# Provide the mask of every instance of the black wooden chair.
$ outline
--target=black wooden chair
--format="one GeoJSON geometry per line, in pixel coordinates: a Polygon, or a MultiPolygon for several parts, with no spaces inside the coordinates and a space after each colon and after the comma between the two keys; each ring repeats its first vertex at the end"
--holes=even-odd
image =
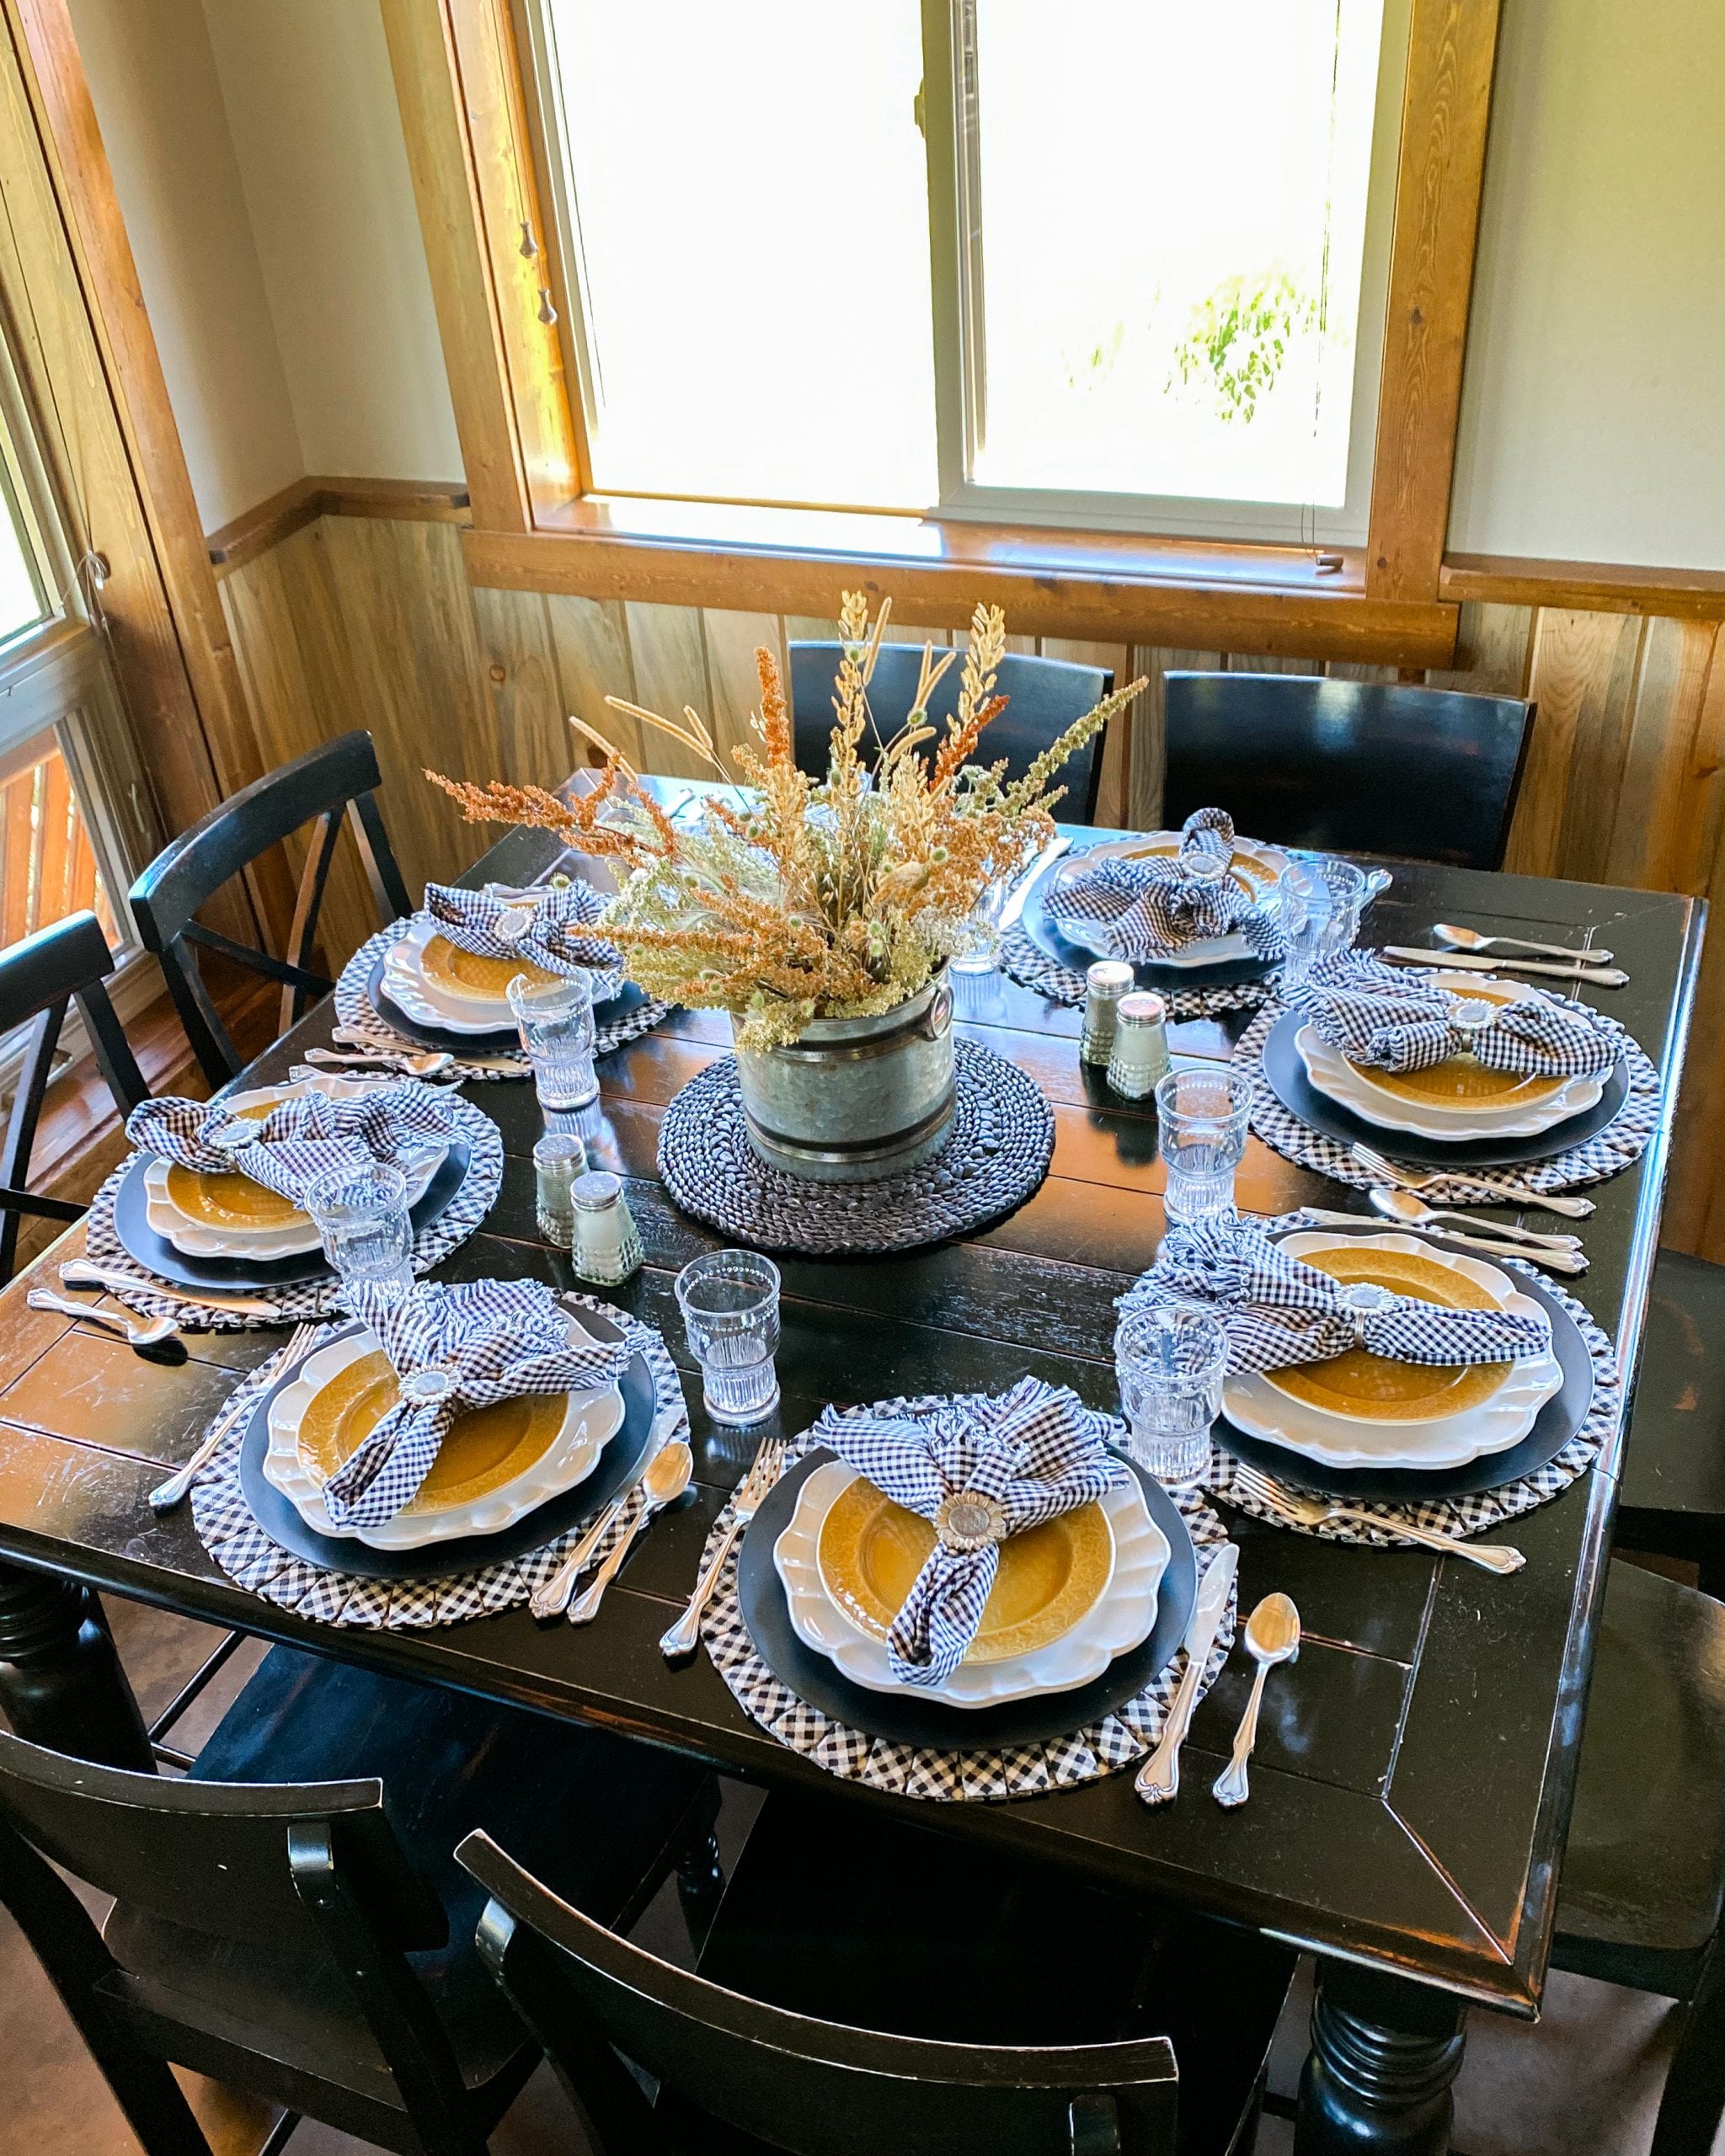
{"type": "Polygon", "coordinates": [[[1720,1958],[1719,1927],[1725,1901],[1725,1608],[1697,1591],[1615,1559],[1610,1569],[1558,1903],[1554,1967],[1685,2002],[1683,2024],[1659,2110],[1651,2156],[1709,2156],[1725,2105],[1725,1962],[1720,1958]]]}
{"type": "Polygon", "coordinates": [[[168,845],[133,884],[129,899],[144,947],[158,955],[192,1049],[212,1087],[227,1083],[243,1065],[198,969],[197,947],[206,948],[282,985],[279,1030],[284,1032],[302,1015],[308,997],[327,994],[334,984],[309,966],[324,891],[344,813],[351,827],[381,923],[403,916],[414,910],[387,838],[375,794],[382,782],[370,733],[356,729],[311,750],[243,789],[168,845]],[[286,954],[283,959],[228,937],[195,919],[197,912],[221,888],[275,846],[315,819],[316,822],[301,878],[286,954]]]}
{"type": "Polygon", "coordinates": [[[1308,676],[1177,671],[1166,674],[1164,821],[1176,829],[1198,808],[1223,806],[1242,833],[1275,842],[1349,854],[1366,853],[1493,870],[1501,867],[1535,710],[1525,700],[1308,676]]]}
{"type": "Polygon", "coordinates": [[[1618,1546],[1676,1558],[1696,1564],[1701,1589],[1717,1599],[1725,1600],[1725,1267],[1668,1249],[1660,1251],[1653,1269],[1642,1364],[1634,1396],[1615,1532],[1618,1546]]]}
{"type": "Polygon", "coordinates": [[[111,953],[94,915],[85,911],[54,924],[0,953],[0,1033],[8,1035],[29,1022],[30,1028],[0,1152],[0,1283],[13,1277],[21,1214],[70,1223],[82,1216],[84,1206],[34,1193],[26,1188],[38,1124],[68,1006],[77,1004],[97,1065],[122,1117],[145,1098],[148,1091],[104,985],[113,968],[111,953]]]}
{"type": "Polygon", "coordinates": [[[629,1924],[686,1848],[708,1849],[717,1787],[702,1769],[634,1743],[278,1648],[267,1657],[183,1780],[88,1764],[0,1734],[0,1891],[86,2041],[147,2156],[211,2156],[168,2060],[408,2156],[482,2156],[488,2134],[538,2060],[538,2047],[479,1963],[473,1943],[485,1896],[452,1859],[457,1842],[481,1824],[522,1840],[569,1899],[606,1924],[629,1924]],[[100,1934],[55,1866],[116,1899],[100,1934]]]}
{"type": "Polygon", "coordinates": [[[1165,2156],[1250,2149],[1271,2036],[1291,1977],[1295,1956],[1253,1936],[1089,1891],[1055,1875],[852,1804],[776,1793],[768,1799],[724,1893],[694,1975],[666,1964],[572,1908],[485,1834],[475,1834],[457,1854],[494,1896],[480,1929],[479,1951],[551,2057],[578,2109],[596,2156],[882,2156],[987,2150],[991,2156],[1165,2156]],[[618,2054],[660,2084],[651,2104],[618,2054]]]}
{"type": "MultiPolygon", "coordinates": [[[[1008,654],[996,674],[996,692],[1010,698],[1007,707],[985,730],[978,755],[981,762],[1007,761],[1009,780],[1021,777],[1040,751],[1114,690],[1114,675],[1109,670],[1027,654],[1008,654]]],[[[834,681],[842,648],[839,643],[792,642],[788,648],[795,754],[798,767],[811,776],[823,776],[827,770],[834,681]]],[[[908,715],[919,683],[923,646],[885,643],[880,646],[868,692],[870,707],[883,742],[898,730],[908,715]]],[[[1067,791],[1057,810],[1065,821],[1093,823],[1103,765],[1105,728],[1065,764],[1059,782],[1067,791]]],[[[953,661],[929,699],[929,718],[940,728],[956,710],[962,659],[953,661]]]]}

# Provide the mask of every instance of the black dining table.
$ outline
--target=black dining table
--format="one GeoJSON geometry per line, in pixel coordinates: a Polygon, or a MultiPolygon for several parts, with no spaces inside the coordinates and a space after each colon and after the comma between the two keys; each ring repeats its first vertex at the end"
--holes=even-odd
{"type": "MultiPolygon", "coordinates": [[[[1468,2004],[1532,2018],[1541,2001],[1621,1464],[1619,1428],[1589,1474],[1493,1534],[1525,1552],[1525,1569],[1501,1579],[1450,1557],[1328,1542],[1232,1514],[1242,1608],[1278,1588],[1295,1598],[1304,1629],[1299,1663],[1269,1686],[1247,1805],[1225,1812],[1208,1795],[1244,1702],[1250,1667],[1237,1652],[1197,1711],[1178,1801],[1147,1809],[1126,1771],[1034,1798],[915,1805],[919,1822],[1032,1857],[1120,1896],[1169,1899],[1315,1952],[1323,1967],[1316,2057],[1302,2089],[1301,2150],[1442,2148],[1468,2004]],[[1415,2115],[1434,2121],[1414,2141],[1400,2137],[1415,2115]]],[[[158,1518],[146,1493],[190,1451],[239,1377],[280,1345],[280,1331],[191,1335],[185,1364],[164,1369],[83,1324],[27,1309],[24,1278],[0,1294],[0,1701],[21,1733],[88,1756],[147,1766],[150,1751],[90,1589],[414,1678],[628,1733],[760,1784],[820,1788],[834,1803],[915,1804],[828,1774],[750,1720],[704,1655],[672,1668],[657,1641],[693,1585],[707,1533],[760,1435],[709,1423],[671,1291],[677,1269],[723,1240],[673,1207],[654,1176],[660,1120],[679,1088],[730,1045],[723,1015],[681,1011],[601,1061],[596,1164],[620,1171],[647,1250],[644,1269],[609,1298],[660,1329],[684,1377],[697,1465],[694,1501],[646,1534],[590,1627],[537,1624],[524,1608],[432,1630],[372,1630],[312,1623],[240,1589],[201,1547],[187,1505],[158,1518]]],[[[1153,1259],[1164,1221],[1153,1108],[1118,1099],[1077,1055],[1081,1016],[995,974],[961,984],[959,1027],[1030,1073],[1051,1105],[1057,1130],[1050,1174],[1031,1200],[985,1230],[906,1255],[825,1260],[782,1257],[782,1403],[765,1433],[800,1433],[825,1405],[949,1390],[1000,1390],[1028,1371],[1114,1408],[1114,1300],[1153,1259]]],[[[1663,1075],[1659,1126],[1640,1162],[1594,1189],[1599,1209],[1581,1228],[1591,1270],[1570,1285],[1616,1342],[1627,1379],[1638,1359],[1704,909],[1682,896],[1397,862],[1393,886],[1370,912],[1363,942],[1426,945],[1437,920],[1546,941],[1608,944],[1630,982],[1593,998],[1630,1030],[1663,1075]]],[[[437,1277],[525,1276],[575,1286],[569,1260],[537,1235],[531,1150],[543,1126],[531,1083],[490,1081],[464,1088],[501,1129],[506,1166],[495,1209],[437,1277]]],[[[1293,1164],[1252,1138],[1236,1182],[1241,1209],[1267,1216],[1313,1204],[1365,1214],[1365,1196],[1293,1164]]],[[[546,873],[561,849],[547,833],[510,831],[467,875],[521,883],[546,873]]],[[[1250,1018],[1241,1011],[1171,1027],[1177,1057],[1225,1061],[1250,1018]]],[[[243,1082],[275,1081],[332,1029],[326,1002],[255,1063],[243,1082]]],[[[83,1247],[77,1226],[37,1266],[38,1273],[83,1247]]],[[[657,781],[670,803],[692,789],[657,781]]]]}

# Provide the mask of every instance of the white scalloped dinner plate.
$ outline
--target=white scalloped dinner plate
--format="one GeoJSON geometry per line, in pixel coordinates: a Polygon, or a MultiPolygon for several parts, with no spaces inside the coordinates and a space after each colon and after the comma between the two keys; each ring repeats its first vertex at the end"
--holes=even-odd
{"type": "MultiPolygon", "coordinates": [[[[421,1024],[455,1033],[481,1035],[515,1027],[515,1020],[505,998],[458,994],[444,982],[428,979],[423,970],[423,953],[432,937],[443,933],[440,925],[424,914],[415,915],[407,932],[387,950],[383,965],[383,986],[404,1014],[421,1024]]],[[[622,969],[590,969],[595,1006],[616,999],[625,985],[622,969]]]]}
{"type": "Polygon", "coordinates": [[[585,1479],[595,1468],[606,1444],[623,1422],[624,1407],[617,1386],[569,1394],[562,1430],[535,1465],[483,1498],[457,1506],[404,1513],[377,1526],[357,1528],[336,1524],[323,1505],[321,1483],[300,1457],[297,1438],[301,1420],[315,1396],[350,1364],[379,1348],[375,1335],[366,1331],[344,1336],[318,1350],[299,1367],[294,1384],[283,1389],[270,1403],[264,1473],[267,1480],[292,1503],[309,1528],[320,1535],[351,1539],[380,1550],[411,1550],[462,1537],[500,1531],[585,1479]]]}
{"type": "Polygon", "coordinates": [[[885,1646],[846,1616],[830,1596],[820,1576],[818,1552],[821,1526],[841,1492],[859,1477],[845,1462],[834,1460],[820,1468],[803,1483],[792,1518],[774,1545],[774,1564],[784,1588],[793,1628],[804,1645],[827,1656],[846,1678],[867,1690],[913,1694],[959,1708],[974,1709],[1071,1689],[1097,1678],[1116,1657],[1142,1643],[1155,1625],[1159,1586],[1171,1553],[1167,1540],[1151,1518],[1136,1477],[1129,1476],[1099,1499],[1114,1540],[1115,1563],[1108,1589],[1062,1638],[1026,1656],[979,1665],[962,1663],[943,1684],[907,1688],[891,1674],[885,1646]]]}
{"type": "MultiPolygon", "coordinates": [[[[1161,831],[1101,844],[1061,864],[1055,873],[1054,889],[1082,873],[1088,865],[1098,860],[1140,858],[1171,846],[1178,849],[1182,835],[1178,832],[1161,831]]],[[[1234,934],[1190,944],[1178,953],[1147,962],[1175,969],[1251,959],[1254,955],[1244,935],[1234,934]]],[[[1236,836],[1233,851],[1263,864],[1268,873],[1267,892],[1273,894],[1290,857],[1267,844],[1236,836]]],[[[1098,955],[1109,955],[1103,943],[1094,939],[1097,931],[1068,926],[1049,914],[1050,922],[1066,942],[1098,955]]]]}

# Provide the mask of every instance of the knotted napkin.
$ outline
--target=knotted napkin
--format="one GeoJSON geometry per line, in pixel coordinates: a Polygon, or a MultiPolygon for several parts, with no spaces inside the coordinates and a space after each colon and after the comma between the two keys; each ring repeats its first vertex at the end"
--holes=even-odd
{"type": "Polygon", "coordinates": [[[893,1675],[907,1684],[942,1683],[956,1668],[975,1637],[997,1570],[1002,1540],[1099,1497],[1124,1471],[1103,1442],[1108,1420],[1085,1409],[1074,1393],[1027,1376],[1001,1396],[951,1401],[920,1417],[884,1417],[864,1410],[825,1410],[814,1434],[893,1501],[935,1523],[937,1540],[889,1631],[886,1652],[893,1675]]]}
{"type": "Polygon", "coordinates": [[[337,1098],[318,1090],[280,1103],[260,1118],[237,1115],[227,1105],[168,1096],[145,1102],[131,1113],[125,1131],[131,1145],[200,1173],[239,1172],[299,1205],[322,1176],[380,1161],[396,1164],[452,1134],[454,1120],[449,1096],[410,1079],[337,1098]]]}
{"type": "Polygon", "coordinates": [[[1465,1050],[1487,1068],[1522,1076],[1573,1077],[1601,1075],[1613,1069],[1623,1052],[1622,1030],[1616,1022],[1584,1006],[1531,990],[1513,1004],[1502,1005],[1453,992],[1364,953],[1346,952],[1319,965],[1290,997],[1322,1038],[1355,1064],[1399,1073],[1426,1069],[1465,1050]]]}
{"type": "Polygon", "coordinates": [[[421,1284],[403,1298],[372,1283],[355,1283],[347,1291],[350,1308],[377,1337],[396,1373],[400,1397],[323,1487],[325,1508],[338,1525],[375,1526],[394,1517],[414,1497],[435,1460],[443,1438],[459,1413],[519,1396],[601,1389],[619,1380],[632,1353],[626,1342],[595,1343],[574,1327],[570,1315],[542,1283],[488,1280],[454,1286],[421,1284]]]}
{"type": "Polygon", "coordinates": [[[1057,928],[1070,937],[1076,931],[1087,945],[1101,944],[1111,958],[1142,964],[1174,955],[1193,942],[1242,934],[1256,957],[1271,961],[1284,955],[1285,945],[1277,920],[1227,871],[1234,850],[1234,825],[1226,813],[1214,808],[1197,810],[1183,826],[1181,846],[1174,856],[1136,860],[1108,858],[1096,861],[1063,881],[1056,879],[1047,901],[1047,912],[1057,928]]]}
{"type": "Polygon", "coordinates": [[[621,953],[616,944],[589,932],[604,911],[606,900],[585,881],[572,879],[520,891],[493,884],[478,891],[428,883],[425,889],[425,910],[441,934],[457,947],[480,957],[519,960],[567,978],[593,973],[595,1002],[611,1000],[623,986],[621,953]]]}
{"type": "Polygon", "coordinates": [[[1322,1360],[1359,1347],[1386,1359],[1424,1365],[1460,1365],[1531,1359],[1550,1353],[1550,1327],[1543,1313],[1452,1310],[1370,1283],[1345,1283],[1290,1255],[1258,1223],[1223,1215],[1169,1229],[1160,1246],[1155,1264],[1118,1303],[1123,1310],[1172,1305],[1204,1310],[1218,1320],[1228,1340],[1228,1372],[1261,1371],[1322,1360]]]}

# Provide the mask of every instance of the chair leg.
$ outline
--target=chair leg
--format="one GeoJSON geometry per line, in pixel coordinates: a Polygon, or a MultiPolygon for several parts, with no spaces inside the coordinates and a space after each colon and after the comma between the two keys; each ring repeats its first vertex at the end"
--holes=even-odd
{"type": "Polygon", "coordinates": [[[1697,1987],[1685,2009],[1680,2038],[1664,2089],[1649,2156],[1710,2156],[1725,2106],[1725,1962],[1716,1935],[1697,1987]]]}
{"type": "Polygon", "coordinates": [[[709,1824],[697,1830],[677,1862],[677,1893],[694,1946],[698,1955],[715,1919],[725,1884],[716,1830],[709,1824]]]}

